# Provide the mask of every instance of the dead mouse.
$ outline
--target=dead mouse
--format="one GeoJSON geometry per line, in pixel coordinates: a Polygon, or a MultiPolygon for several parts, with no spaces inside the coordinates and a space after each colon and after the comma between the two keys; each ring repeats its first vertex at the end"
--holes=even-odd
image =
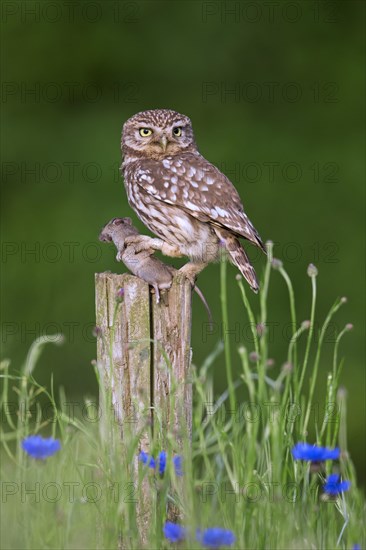
{"type": "MultiPolygon", "coordinates": [[[[116,261],[122,261],[132,274],[142,279],[154,288],[156,295],[157,304],[160,299],[160,290],[162,290],[170,288],[174,274],[177,270],[171,266],[164,263],[153,255],[154,251],[152,249],[136,252],[134,245],[125,243],[126,238],[135,235],[139,235],[138,231],[132,224],[132,220],[128,217],[124,218],[114,218],[104,226],[99,236],[99,241],[109,242],[113,242],[117,249],[116,261]]],[[[195,285],[194,289],[202,301],[207,311],[211,327],[212,325],[212,317],[210,309],[204,296],[199,288],[195,285]]]]}

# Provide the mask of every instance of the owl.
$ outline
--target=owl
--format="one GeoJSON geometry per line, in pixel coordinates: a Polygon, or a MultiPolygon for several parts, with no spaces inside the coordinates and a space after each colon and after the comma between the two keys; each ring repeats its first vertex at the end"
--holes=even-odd
{"type": "Polygon", "coordinates": [[[138,113],[126,121],[123,127],[121,144],[123,159],[121,167],[129,203],[140,219],[158,238],[142,237],[130,237],[140,249],[156,249],[169,256],[176,257],[187,256],[191,261],[180,269],[193,283],[198,273],[209,263],[219,259],[224,251],[246,279],[253,291],[257,292],[259,288],[255,272],[239,239],[245,239],[265,251],[261,238],[245,213],[238,193],[233,185],[223,173],[200,154],[195,143],[191,120],[186,116],[172,110],[156,109],[138,113]]]}

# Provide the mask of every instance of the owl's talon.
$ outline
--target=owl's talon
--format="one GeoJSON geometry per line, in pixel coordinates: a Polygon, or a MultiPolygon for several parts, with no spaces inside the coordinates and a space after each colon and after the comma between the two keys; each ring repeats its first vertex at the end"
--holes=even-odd
{"type": "Polygon", "coordinates": [[[140,241],[142,236],[137,234],[138,235],[129,235],[125,237],[124,241],[126,245],[130,245],[140,241]]]}
{"type": "Polygon", "coordinates": [[[183,274],[190,282],[193,289],[195,287],[196,281],[198,275],[204,268],[207,264],[203,263],[197,263],[189,262],[179,269],[179,272],[183,274]]]}
{"type": "Polygon", "coordinates": [[[187,273],[183,272],[184,277],[190,282],[192,289],[194,288],[196,284],[196,280],[197,278],[196,276],[189,273],[187,273]]]}
{"type": "Polygon", "coordinates": [[[153,252],[151,245],[152,238],[148,236],[140,235],[133,235],[126,237],[125,242],[126,248],[130,246],[133,251],[135,255],[143,251],[150,251],[151,255],[153,252]]]}

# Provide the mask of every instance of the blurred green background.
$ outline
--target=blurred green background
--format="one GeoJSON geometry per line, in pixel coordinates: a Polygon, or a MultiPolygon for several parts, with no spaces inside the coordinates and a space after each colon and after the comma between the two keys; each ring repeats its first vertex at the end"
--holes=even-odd
{"type": "MultiPolygon", "coordinates": [[[[63,331],[67,338],[63,348],[48,347],[41,359],[37,379],[47,385],[53,373],[55,386],[64,385],[69,398],[97,394],[91,361],[97,353],[92,331],[94,324],[94,273],[107,270],[120,271],[112,247],[98,242],[99,228],[112,217],[131,215],[118,168],[121,162],[120,135],[123,122],[138,111],[153,108],[171,108],[191,116],[200,151],[227,174],[239,190],[247,212],[263,239],[276,242],[275,255],[283,260],[295,286],[299,320],[310,317],[310,283],[305,270],[311,261],[319,268],[319,298],[317,312],[321,321],[336,296],[348,296],[348,302],[337,317],[337,329],[352,321],[356,328],[342,342],[341,355],[347,357],[341,381],[349,392],[350,451],[362,475],[365,409],[363,326],[364,316],[364,190],[363,141],[365,132],[364,93],[364,2],[319,2],[310,0],[290,2],[149,1],[145,2],[3,2],[2,7],[2,240],[2,355],[11,359],[13,367],[19,369],[35,336],[63,331]]],[[[206,314],[198,299],[194,297],[193,358],[199,365],[220,339],[219,265],[211,265],[200,275],[199,284],[209,302],[218,325],[214,335],[205,335],[206,314]]],[[[284,330],[288,319],[288,296],[280,275],[272,274],[269,320],[273,325],[272,353],[278,370],[286,359],[284,330]]],[[[234,268],[229,268],[230,326],[234,360],[238,364],[235,346],[242,342],[248,346],[234,268]]],[[[323,354],[319,400],[323,400],[333,338],[329,333],[323,354]]],[[[215,365],[218,389],[225,378],[222,358],[215,365]]],[[[253,249],[249,251],[260,275],[265,261],[253,249]]],[[[259,297],[249,296],[255,310],[259,297]]]]}

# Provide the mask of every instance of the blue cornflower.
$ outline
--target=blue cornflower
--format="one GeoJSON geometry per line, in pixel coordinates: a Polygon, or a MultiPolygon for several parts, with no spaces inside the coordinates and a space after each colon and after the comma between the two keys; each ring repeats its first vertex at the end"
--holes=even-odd
{"type": "Polygon", "coordinates": [[[223,546],[230,546],[235,542],[236,538],[232,531],[223,529],[218,527],[210,528],[203,531],[197,529],[196,536],[196,540],[204,546],[208,548],[219,548],[223,546]]]}
{"type": "Polygon", "coordinates": [[[316,462],[321,462],[325,460],[334,460],[339,458],[340,452],[339,448],[331,449],[324,447],[317,446],[302,442],[295,445],[292,449],[292,454],[295,460],[302,460],[316,462]]]}
{"type": "Polygon", "coordinates": [[[56,453],[61,447],[60,441],[52,438],[44,438],[39,435],[32,435],[25,438],[22,442],[22,447],[24,451],[34,458],[43,460],[52,455],[56,453]]]}
{"type": "Polygon", "coordinates": [[[337,495],[342,492],[349,490],[351,484],[349,480],[340,481],[340,474],[331,474],[327,479],[323,487],[325,493],[332,495],[337,495]]]}
{"type": "Polygon", "coordinates": [[[178,542],[184,540],[186,535],[186,529],[180,525],[172,522],[166,522],[163,529],[164,535],[170,542],[178,542]]]}
{"type": "Polygon", "coordinates": [[[358,544],[354,544],[354,547],[353,545],[352,550],[361,550],[361,546],[358,544]]]}
{"type": "MultiPolygon", "coordinates": [[[[142,451],[141,451],[139,455],[139,460],[144,464],[149,466],[150,468],[155,469],[158,464],[159,475],[163,475],[165,473],[166,467],[167,454],[166,451],[161,451],[158,456],[157,460],[152,456],[142,451]]],[[[173,464],[175,468],[176,475],[179,476],[183,475],[182,468],[182,457],[178,455],[173,457],[173,464]]]]}
{"type": "Polygon", "coordinates": [[[154,458],[143,451],[141,451],[139,455],[139,459],[143,464],[147,465],[152,468],[155,469],[156,465],[154,458]]]}
{"type": "Polygon", "coordinates": [[[159,454],[158,459],[159,469],[159,473],[160,475],[164,474],[166,467],[166,453],[165,451],[161,451],[159,454]]]}

